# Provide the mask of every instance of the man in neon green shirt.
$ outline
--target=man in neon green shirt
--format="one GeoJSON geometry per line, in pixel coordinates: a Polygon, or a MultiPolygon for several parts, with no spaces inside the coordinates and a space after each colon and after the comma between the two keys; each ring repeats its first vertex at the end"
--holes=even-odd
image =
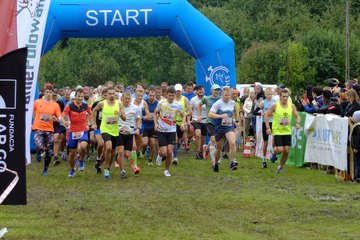
{"type": "Polygon", "coordinates": [[[291,143],[291,134],[292,130],[291,127],[291,123],[292,115],[294,114],[296,121],[296,128],[298,129],[301,127],[300,122],[300,117],[294,105],[288,101],[290,95],[288,89],[282,89],[280,92],[280,100],[271,106],[266,112],[264,116],[265,123],[266,127],[266,132],[269,136],[273,132],[275,147],[274,153],[271,159],[272,163],[276,161],[276,154],[282,153],[282,156],[277,171],[279,173],[283,172],[283,168],[288,157],[290,149],[291,143]],[[270,127],[269,119],[272,114],[272,118],[273,116],[272,131],[270,127]]]}

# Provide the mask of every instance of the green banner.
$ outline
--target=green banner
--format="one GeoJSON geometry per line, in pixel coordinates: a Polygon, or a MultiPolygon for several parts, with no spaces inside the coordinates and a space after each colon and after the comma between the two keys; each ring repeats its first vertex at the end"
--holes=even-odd
{"type": "MultiPolygon", "coordinates": [[[[299,112],[299,114],[301,118],[301,124],[302,128],[296,129],[296,120],[294,116],[293,115],[292,124],[292,143],[291,148],[288,159],[285,165],[301,167],[304,165],[304,161],[305,149],[307,138],[304,133],[304,127],[306,115],[307,114],[303,112],[299,112]]],[[[279,156],[278,159],[280,159],[279,156]]]]}

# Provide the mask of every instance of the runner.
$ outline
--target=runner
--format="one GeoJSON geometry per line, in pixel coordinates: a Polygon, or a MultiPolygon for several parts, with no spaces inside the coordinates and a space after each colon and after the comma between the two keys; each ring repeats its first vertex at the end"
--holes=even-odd
{"type": "MultiPolygon", "coordinates": [[[[265,121],[264,116],[266,112],[271,106],[273,104],[277,101],[272,100],[272,88],[268,87],[270,88],[266,88],[265,93],[265,97],[266,97],[258,106],[254,111],[253,115],[260,115],[263,117],[262,120],[262,127],[263,147],[263,151],[262,164],[262,168],[267,168],[266,157],[268,142],[269,135],[267,134],[265,121]],[[261,111],[261,112],[258,111],[262,110],[261,111]]],[[[272,129],[272,123],[273,119],[272,116],[269,116],[269,120],[268,118],[270,130],[272,129]]]]}
{"type": "Polygon", "coordinates": [[[65,106],[63,113],[63,123],[69,131],[69,135],[67,148],[68,148],[70,152],[69,157],[69,162],[70,166],[69,177],[74,177],[76,174],[75,158],[77,149],[79,144],[80,153],[79,160],[79,170],[83,171],[85,167],[83,162],[86,152],[89,140],[87,123],[92,121],[90,118],[91,114],[91,110],[89,106],[83,102],[84,93],[82,88],[78,88],[75,92],[75,100],[71,103],[65,106]]]}
{"type": "Polygon", "coordinates": [[[144,130],[143,131],[143,135],[142,139],[143,143],[143,147],[147,148],[149,145],[150,149],[150,152],[148,161],[148,165],[153,165],[152,161],[154,156],[156,156],[158,152],[158,146],[157,133],[154,129],[154,113],[155,109],[157,106],[158,102],[155,98],[155,90],[150,89],[148,93],[148,98],[146,101],[148,107],[149,113],[149,115],[146,115],[146,113],[144,109],[142,109],[142,115],[144,119],[143,118],[142,125],[144,130]]]}
{"type": "Polygon", "coordinates": [[[296,119],[296,128],[298,129],[301,127],[300,122],[300,117],[297,111],[295,106],[289,102],[289,91],[286,89],[282,89],[280,92],[280,100],[271,106],[264,116],[266,127],[266,134],[271,135],[273,131],[274,141],[276,148],[271,160],[274,163],[277,159],[276,154],[283,153],[277,170],[278,173],[282,173],[284,165],[288,157],[290,149],[291,143],[291,132],[292,134],[291,123],[292,115],[294,115],[296,119]],[[273,118],[272,130],[271,130],[269,121],[271,114],[273,118]]]}
{"type": "MultiPolygon", "coordinates": [[[[207,132],[210,138],[209,147],[205,147],[208,148],[204,152],[204,154],[208,155],[207,152],[209,152],[213,165],[215,162],[215,155],[216,145],[214,133],[215,123],[214,119],[209,118],[208,114],[207,116],[206,120],[206,124],[207,132]]],[[[220,87],[218,84],[214,84],[211,88],[211,93],[213,93],[209,96],[205,96],[202,100],[202,101],[198,106],[198,111],[199,115],[202,115],[202,105],[205,104],[206,108],[206,113],[208,113],[210,110],[213,104],[220,99],[219,97],[220,87]]]]}
{"type": "Polygon", "coordinates": [[[44,98],[39,99],[34,102],[34,106],[33,110],[34,116],[34,122],[32,128],[34,132],[34,141],[36,149],[40,156],[44,151],[45,153],[44,168],[42,173],[43,177],[48,175],[48,169],[51,159],[52,154],[52,150],[54,146],[54,130],[53,123],[60,121],[61,113],[59,105],[54,101],[52,99],[53,94],[53,90],[51,86],[46,86],[44,94],[44,98]]]}
{"type": "Polygon", "coordinates": [[[177,163],[178,165],[178,159],[177,155],[183,139],[183,141],[185,145],[185,149],[186,151],[190,150],[190,146],[188,140],[187,126],[190,125],[190,121],[191,111],[190,103],[188,99],[182,95],[183,89],[182,85],[180,84],[176,84],[174,88],[176,92],[175,99],[175,100],[181,104],[184,110],[184,112],[186,116],[185,129],[180,129],[183,124],[182,120],[183,122],[182,116],[178,114],[175,118],[176,122],[177,136],[177,145],[175,145],[174,150],[174,157],[172,163],[176,165],[177,163]]]}
{"type": "MultiPolygon", "coordinates": [[[[101,124],[102,116],[102,111],[97,109],[97,111],[96,112],[92,114],[92,122],[95,123],[97,128],[94,131],[94,137],[96,141],[97,144],[96,151],[97,156],[96,157],[95,169],[96,169],[98,174],[102,174],[101,166],[105,159],[105,154],[103,154],[104,146],[104,141],[102,137],[100,129],[98,128],[101,124]],[[93,114],[94,115],[96,115],[94,120],[93,114]]],[[[101,95],[98,100],[93,103],[92,108],[92,112],[100,102],[106,99],[108,99],[108,89],[104,86],[103,85],[100,89],[101,91],[101,95]]]]}
{"type": "Polygon", "coordinates": [[[225,140],[226,139],[229,145],[230,170],[237,170],[237,163],[235,159],[236,149],[235,125],[233,119],[238,119],[238,114],[236,110],[236,105],[235,101],[231,100],[231,92],[230,88],[226,86],[227,87],[223,87],[222,94],[222,98],[213,104],[208,115],[210,118],[214,119],[215,125],[215,139],[216,143],[215,162],[213,166],[214,172],[219,172],[219,167],[218,162],[220,158],[221,151],[225,140]]]}
{"type": "Polygon", "coordinates": [[[164,158],[166,157],[164,176],[169,177],[171,176],[169,169],[172,160],[172,156],[174,148],[176,141],[176,124],[175,115],[180,114],[182,118],[182,123],[180,127],[181,131],[185,130],[186,119],[186,115],[181,104],[175,101],[175,94],[176,92],[174,86],[169,86],[167,93],[167,99],[159,102],[155,110],[154,126],[158,134],[159,149],[160,155],[164,158]]]}
{"type": "Polygon", "coordinates": [[[204,97],[204,88],[202,85],[198,85],[200,86],[197,86],[197,96],[193,97],[190,101],[190,105],[192,110],[192,123],[191,123],[194,129],[195,133],[196,153],[195,158],[198,159],[203,159],[203,145],[205,144],[206,130],[206,117],[207,115],[206,110],[206,106],[205,104],[201,104],[201,111],[202,112],[198,113],[198,107],[202,101],[204,97]]]}
{"type": "Polygon", "coordinates": [[[141,109],[131,102],[131,92],[124,92],[122,98],[123,105],[124,109],[124,118],[120,119],[119,124],[119,129],[120,133],[119,138],[117,152],[117,161],[120,166],[121,170],[121,178],[127,178],[124,167],[124,157],[128,158],[131,164],[135,174],[140,174],[140,169],[137,164],[136,152],[135,154],[135,158],[131,152],[133,149],[134,134],[136,136],[140,134],[141,124],[141,109]]]}
{"type": "MultiPolygon", "coordinates": [[[[110,179],[110,168],[115,155],[115,150],[118,145],[119,139],[119,116],[125,118],[124,112],[122,108],[122,104],[115,98],[115,90],[113,87],[109,87],[106,92],[107,98],[97,104],[93,111],[92,116],[94,126],[93,127],[94,129],[98,129],[98,124],[96,120],[99,111],[101,111],[101,117],[100,130],[102,138],[104,142],[104,156],[105,166],[104,175],[104,179],[110,179]]],[[[123,164],[121,168],[122,171],[121,176],[126,176],[123,164]]],[[[95,166],[97,169],[101,166],[97,165],[99,166],[95,166]]],[[[97,162],[99,161],[97,158],[97,162]]]]}

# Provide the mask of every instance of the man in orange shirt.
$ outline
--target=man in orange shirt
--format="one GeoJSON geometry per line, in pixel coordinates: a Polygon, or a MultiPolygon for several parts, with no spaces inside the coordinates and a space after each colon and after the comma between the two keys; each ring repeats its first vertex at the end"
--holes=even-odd
{"type": "MultiPolygon", "coordinates": [[[[54,144],[54,134],[53,121],[60,121],[61,113],[60,107],[56,102],[52,100],[53,91],[52,86],[46,86],[44,98],[39,99],[34,102],[34,109],[33,107],[34,119],[32,129],[34,132],[34,141],[38,156],[45,152],[44,169],[42,173],[43,176],[47,176],[48,169],[51,159],[52,151],[54,144]]],[[[39,158],[36,159],[39,161],[39,158]]]]}

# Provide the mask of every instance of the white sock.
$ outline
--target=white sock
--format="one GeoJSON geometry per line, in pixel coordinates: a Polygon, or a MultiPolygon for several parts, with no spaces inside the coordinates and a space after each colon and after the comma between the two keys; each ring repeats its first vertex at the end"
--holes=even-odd
{"type": "Polygon", "coordinates": [[[210,155],[211,160],[215,160],[215,153],[216,147],[211,145],[210,145],[209,149],[210,155]]]}

